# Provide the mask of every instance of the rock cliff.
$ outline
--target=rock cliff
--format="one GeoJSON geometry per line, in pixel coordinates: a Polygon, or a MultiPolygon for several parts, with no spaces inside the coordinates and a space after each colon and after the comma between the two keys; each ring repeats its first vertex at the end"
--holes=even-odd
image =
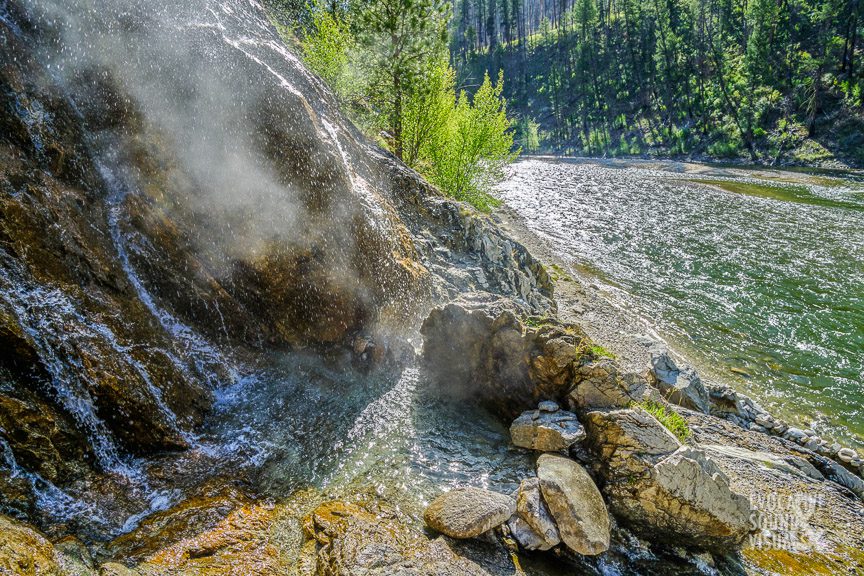
{"type": "Polygon", "coordinates": [[[238,379],[237,367],[256,352],[288,348],[345,349],[364,362],[380,362],[412,336],[413,327],[431,305],[468,288],[508,295],[537,310],[549,308],[549,278],[527,252],[470,209],[446,199],[392,157],[367,142],[341,115],[328,90],[286,49],[259,6],[238,1],[154,2],[4,2],[0,11],[0,409],[0,446],[10,479],[0,483],[4,510],[34,517],[33,486],[64,486],[92,472],[123,473],[130,457],[186,448],[212,403],[214,391],[238,379]]]}

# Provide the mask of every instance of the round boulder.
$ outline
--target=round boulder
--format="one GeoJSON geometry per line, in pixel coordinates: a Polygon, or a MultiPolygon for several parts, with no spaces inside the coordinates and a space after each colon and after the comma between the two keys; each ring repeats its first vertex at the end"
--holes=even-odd
{"type": "Polygon", "coordinates": [[[476,537],[506,522],[516,512],[516,501],[509,496],[482,489],[470,487],[450,491],[436,498],[427,508],[424,514],[424,520],[429,527],[452,538],[465,539],[476,537]]]}
{"type": "Polygon", "coordinates": [[[583,467],[569,458],[552,454],[543,454],[538,460],[538,475],[542,496],[556,522],[561,539],[567,547],[581,555],[595,555],[605,552],[610,546],[610,520],[604,501],[594,482],[583,467]]]}

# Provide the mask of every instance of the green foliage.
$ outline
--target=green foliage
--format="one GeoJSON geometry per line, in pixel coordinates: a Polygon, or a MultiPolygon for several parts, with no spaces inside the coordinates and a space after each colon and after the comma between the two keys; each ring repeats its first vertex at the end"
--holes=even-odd
{"type": "Polygon", "coordinates": [[[349,21],[338,19],[319,2],[313,7],[311,22],[307,31],[301,42],[305,62],[331,86],[337,94],[346,94],[350,85],[349,72],[349,56],[354,44],[354,40],[351,34],[349,21]]]}
{"type": "MultiPolygon", "coordinates": [[[[494,25],[504,17],[500,4],[476,0],[459,0],[455,6],[455,32],[470,26],[476,33],[469,47],[463,35],[454,34],[451,44],[457,66],[457,82],[477,77],[485,71],[503,69],[509,81],[504,95],[519,118],[537,118],[545,150],[595,155],[660,154],[684,155],[694,153],[775,162],[782,157],[816,162],[839,152],[847,159],[864,158],[864,143],[850,128],[864,123],[864,3],[835,0],[754,0],[742,3],[702,0],[622,0],[610,3],[599,0],[565,0],[547,3],[536,0],[516,0],[510,5],[506,27],[494,25]],[[823,147],[803,146],[808,138],[823,147]]],[[[520,127],[517,135],[525,150],[533,150],[520,127]]]]}
{"type": "Polygon", "coordinates": [[[614,359],[617,357],[615,354],[604,347],[598,344],[593,344],[589,349],[590,353],[597,358],[602,358],[604,357],[614,359]]]}
{"type": "Polygon", "coordinates": [[[660,403],[650,400],[645,400],[637,404],[653,416],[665,427],[682,442],[686,441],[690,437],[692,433],[686,420],[680,415],[660,403]]]}
{"type": "MultiPolygon", "coordinates": [[[[503,88],[503,73],[499,74],[497,85],[493,84],[487,73],[481,86],[471,99],[464,90],[453,101],[453,72],[443,62],[437,75],[445,80],[435,82],[441,90],[427,93],[415,103],[418,110],[412,115],[429,114],[433,119],[432,126],[419,148],[418,168],[445,193],[455,198],[469,202],[480,210],[487,211],[500,203],[489,194],[492,185],[502,178],[505,166],[513,160],[518,152],[513,152],[514,139],[506,112],[506,103],[501,96],[503,88]]],[[[415,140],[410,134],[408,140],[415,140]]],[[[411,125],[422,125],[416,122],[411,125]]]]}
{"type": "Polygon", "coordinates": [[[521,116],[516,126],[516,140],[523,151],[536,152],[540,147],[541,141],[539,127],[539,123],[527,116],[521,116]]]}
{"type": "Polygon", "coordinates": [[[447,42],[447,32],[446,27],[449,4],[443,0],[370,0],[357,9],[358,25],[355,30],[359,45],[363,48],[361,64],[369,81],[368,97],[387,130],[387,138],[394,153],[400,159],[403,155],[403,133],[404,107],[414,94],[426,90],[425,84],[447,42]]]}
{"type": "MultiPolygon", "coordinates": [[[[344,5],[319,3],[311,6],[307,24],[300,32],[300,42],[306,63],[328,82],[353,117],[367,133],[377,137],[399,157],[450,196],[468,202],[486,212],[499,203],[490,193],[491,187],[504,176],[504,167],[515,158],[514,137],[503,97],[503,74],[494,85],[488,76],[473,95],[456,91],[455,71],[450,67],[444,27],[447,5],[439,0],[370,0],[364,3],[344,5]]],[[[535,148],[540,145],[536,122],[526,121],[528,143],[535,148]]]]}

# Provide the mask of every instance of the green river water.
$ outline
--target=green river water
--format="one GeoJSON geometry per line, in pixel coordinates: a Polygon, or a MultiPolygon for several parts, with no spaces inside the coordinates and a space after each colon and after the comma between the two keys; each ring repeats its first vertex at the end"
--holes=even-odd
{"type": "Polygon", "coordinates": [[[610,287],[615,298],[650,321],[710,379],[723,380],[762,403],[764,407],[819,432],[864,447],[864,175],[857,173],[787,171],[650,161],[552,160],[535,158],[520,161],[498,193],[553,250],[576,267],[587,270],[610,287]]]}

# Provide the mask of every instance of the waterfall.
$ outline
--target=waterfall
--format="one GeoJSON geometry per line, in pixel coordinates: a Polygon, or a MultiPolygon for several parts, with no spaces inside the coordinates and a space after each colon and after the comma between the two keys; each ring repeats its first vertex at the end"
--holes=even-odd
{"type": "MultiPolygon", "coordinates": [[[[108,166],[104,161],[96,159],[96,164],[103,181],[108,190],[108,224],[114,246],[125,274],[140,300],[163,328],[171,337],[175,345],[180,347],[181,356],[192,362],[191,367],[177,355],[166,351],[173,364],[185,375],[192,380],[202,378],[208,385],[209,389],[213,390],[226,384],[216,377],[227,366],[229,382],[235,382],[239,377],[238,369],[206,340],[190,327],[182,322],[168,311],[158,305],[153,297],[130,262],[128,251],[120,226],[120,220],[123,210],[123,202],[128,192],[128,187],[108,166]]],[[[224,321],[217,304],[217,311],[224,329],[224,321]]]]}
{"type": "Polygon", "coordinates": [[[85,433],[102,469],[132,477],[138,472],[125,460],[102,419],[98,417],[91,394],[74,369],[81,364],[72,342],[75,338],[83,340],[110,337],[109,341],[116,343],[114,336],[108,327],[86,318],[77,308],[74,302],[61,290],[42,286],[33,281],[18,262],[0,247],[0,285],[4,299],[11,308],[20,326],[38,353],[42,364],[50,376],[51,395],[76,422],[85,433]]]}
{"type": "Polygon", "coordinates": [[[82,501],[71,496],[38,474],[26,470],[19,465],[10,446],[4,439],[0,436],[0,471],[5,471],[10,479],[22,478],[30,485],[38,509],[58,522],[65,522],[77,517],[86,518],[88,522],[104,525],[108,523],[93,507],[82,501]]]}

